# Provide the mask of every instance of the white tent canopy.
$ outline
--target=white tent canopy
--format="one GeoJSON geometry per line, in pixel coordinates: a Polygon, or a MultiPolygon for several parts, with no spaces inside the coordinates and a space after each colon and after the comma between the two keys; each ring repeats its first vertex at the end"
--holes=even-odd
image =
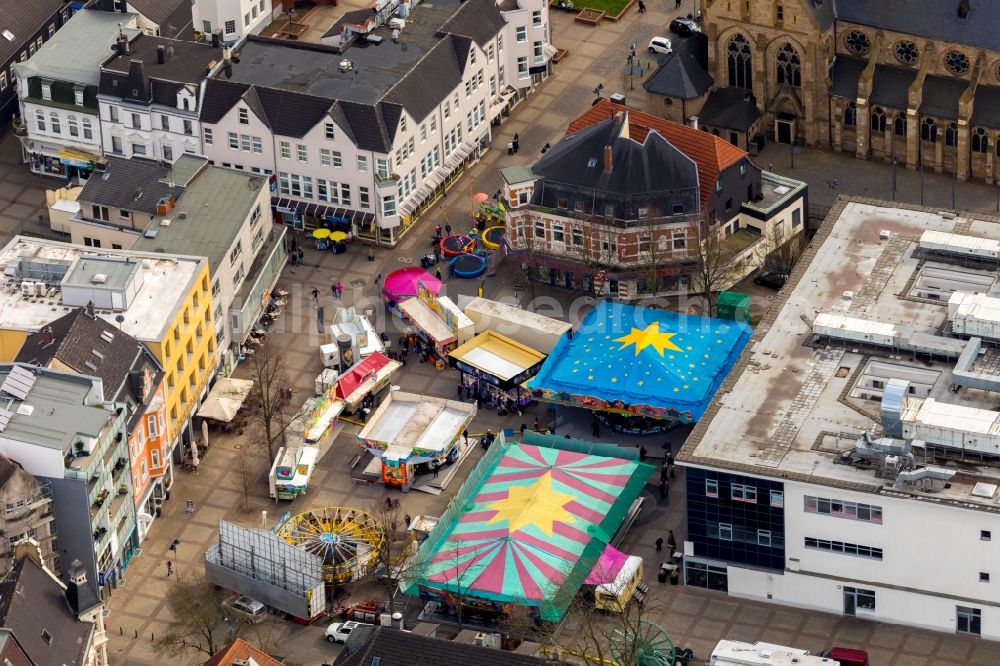
{"type": "Polygon", "coordinates": [[[212,389],[198,412],[198,416],[228,423],[233,420],[249,393],[253,385],[253,381],[223,377],[218,380],[212,389]]]}

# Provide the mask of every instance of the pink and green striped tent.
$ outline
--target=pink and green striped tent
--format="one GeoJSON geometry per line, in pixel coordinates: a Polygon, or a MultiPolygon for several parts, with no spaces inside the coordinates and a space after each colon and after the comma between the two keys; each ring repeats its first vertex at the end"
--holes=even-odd
{"type": "Polygon", "coordinates": [[[419,584],[426,590],[505,604],[510,603],[537,607],[543,619],[558,619],[594,566],[648,479],[652,467],[630,458],[633,451],[622,451],[623,458],[594,454],[594,450],[617,452],[616,448],[568,439],[528,435],[535,443],[504,443],[501,454],[487,456],[467,483],[478,484],[459,493],[464,502],[447,525],[438,525],[444,531],[424,545],[433,551],[423,554],[427,561],[419,584]]]}

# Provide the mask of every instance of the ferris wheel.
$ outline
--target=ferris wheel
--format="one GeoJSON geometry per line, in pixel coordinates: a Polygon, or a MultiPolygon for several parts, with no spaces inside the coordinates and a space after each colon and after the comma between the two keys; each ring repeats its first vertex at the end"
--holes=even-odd
{"type": "Polygon", "coordinates": [[[292,517],[278,529],[277,535],[289,543],[322,559],[324,580],[328,582],[348,582],[359,578],[366,574],[385,539],[383,527],[375,516],[357,509],[342,507],[327,507],[309,510],[292,517]]]}
{"type": "Polygon", "coordinates": [[[663,628],[645,620],[640,620],[622,629],[616,630],[610,638],[610,652],[615,662],[631,664],[635,666],[674,666],[677,653],[670,637],[663,628]]]}

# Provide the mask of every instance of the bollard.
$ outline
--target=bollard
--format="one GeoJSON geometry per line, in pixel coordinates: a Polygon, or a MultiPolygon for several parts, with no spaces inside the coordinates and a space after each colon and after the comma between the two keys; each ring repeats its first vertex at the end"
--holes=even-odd
{"type": "Polygon", "coordinates": [[[123,629],[120,625],[119,629],[120,633],[120,636],[123,636],[123,629]]]}
{"type": "Polygon", "coordinates": [[[151,632],[151,642],[155,642],[155,633],[151,632]]]}
{"type": "Polygon", "coordinates": [[[138,635],[137,629],[135,629],[134,632],[134,638],[137,639],[138,635]]]}

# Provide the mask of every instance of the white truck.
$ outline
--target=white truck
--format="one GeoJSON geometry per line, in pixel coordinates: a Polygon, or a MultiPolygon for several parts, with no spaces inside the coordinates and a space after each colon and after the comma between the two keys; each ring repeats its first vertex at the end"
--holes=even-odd
{"type": "Polygon", "coordinates": [[[832,658],[811,655],[805,650],[762,642],[750,643],[738,641],[722,640],[715,647],[707,664],[709,666],[840,666],[840,662],[832,658]]]}

